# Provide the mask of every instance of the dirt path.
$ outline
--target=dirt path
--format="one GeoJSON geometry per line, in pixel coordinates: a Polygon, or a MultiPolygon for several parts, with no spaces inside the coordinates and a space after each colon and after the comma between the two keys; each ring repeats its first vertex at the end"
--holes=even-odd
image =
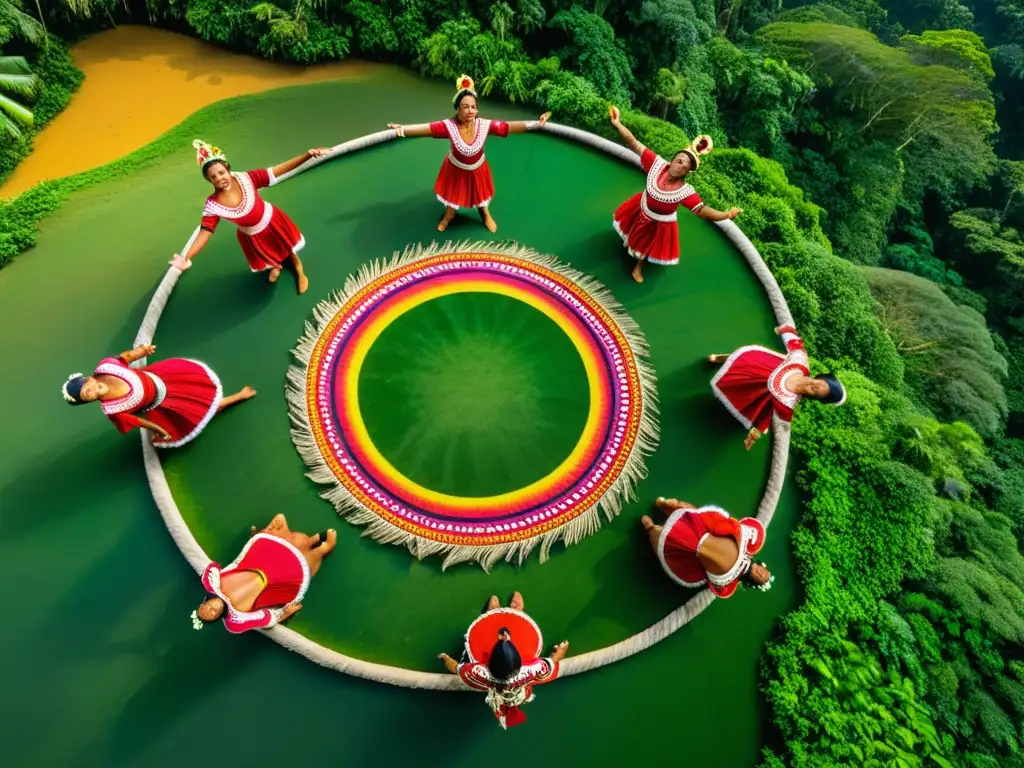
{"type": "Polygon", "coordinates": [[[76,64],[85,74],[84,82],[64,112],[36,137],[33,152],[0,187],[0,198],[9,198],[42,181],[88,170],[124,156],[149,143],[202,107],[229,97],[255,93],[280,87],[360,76],[376,65],[359,62],[336,62],[305,68],[281,64],[225,51],[189,37],[143,26],[122,26],[90,37],[70,50],[76,64]]]}

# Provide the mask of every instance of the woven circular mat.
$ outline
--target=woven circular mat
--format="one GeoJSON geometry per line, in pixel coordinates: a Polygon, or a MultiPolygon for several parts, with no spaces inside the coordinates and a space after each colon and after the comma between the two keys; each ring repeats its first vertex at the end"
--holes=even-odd
{"type": "Polygon", "coordinates": [[[644,459],[657,445],[655,377],[644,361],[648,349],[639,329],[597,281],[528,249],[491,243],[449,243],[443,246],[413,247],[385,262],[368,265],[347,281],[343,291],[318,305],[295,352],[300,364],[288,372],[293,441],[316,481],[329,487],[322,495],[353,523],[367,526],[367,534],[381,542],[405,545],[415,556],[444,555],[444,565],[475,560],[486,569],[499,558],[523,560],[539,543],[542,563],[554,542],[574,543],[600,528],[601,512],[610,520],[645,472],[644,459]]]}

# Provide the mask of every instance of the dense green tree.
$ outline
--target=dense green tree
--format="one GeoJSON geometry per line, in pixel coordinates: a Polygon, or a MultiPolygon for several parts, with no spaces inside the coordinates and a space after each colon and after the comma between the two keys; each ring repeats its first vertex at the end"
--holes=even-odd
{"type": "Polygon", "coordinates": [[[906,382],[917,399],[944,421],[963,420],[983,435],[991,437],[1000,433],[1008,411],[1003,383],[1007,374],[1007,361],[997,350],[983,316],[974,309],[954,304],[936,284],[918,276],[888,269],[870,268],[865,271],[872,293],[879,303],[879,316],[904,360],[906,382]]]}
{"type": "Polygon", "coordinates": [[[578,5],[567,11],[561,11],[550,20],[549,26],[563,34],[564,44],[554,52],[566,68],[586,76],[603,96],[613,102],[624,104],[630,103],[634,80],[630,59],[621,43],[617,41],[613,27],[596,12],[592,14],[578,5]]]}

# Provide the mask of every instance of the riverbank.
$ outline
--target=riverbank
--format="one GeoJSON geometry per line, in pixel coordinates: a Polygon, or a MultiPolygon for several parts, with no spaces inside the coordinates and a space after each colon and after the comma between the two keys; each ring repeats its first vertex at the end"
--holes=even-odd
{"type": "MultiPolygon", "coordinates": [[[[144,26],[126,25],[91,36],[71,48],[72,59],[85,75],[84,82],[66,109],[35,138],[32,154],[23,161],[0,188],[0,198],[11,198],[42,181],[60,178],[104,165],[143,147],[198,110],[223,99],[289,86],[344,79],[358,79],[388,66],[356,61],[334,62],[307,68],[267,61],[223,50],[186,36],[144,26]]],[[[225,141],[217,137],[205,137],[212,141],[225,141]]]]}

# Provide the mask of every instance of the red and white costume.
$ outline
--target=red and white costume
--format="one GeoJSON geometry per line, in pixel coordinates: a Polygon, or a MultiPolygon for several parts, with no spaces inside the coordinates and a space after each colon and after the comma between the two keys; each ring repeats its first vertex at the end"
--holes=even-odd
{"type": "Polygon", "coordinates": [[[641,154],[641,165],[647,173],[645,189],[621,204],[614,214],[613,227],[622,239],[629,253],[635,258],[663,265],[676,265],[680,255],[677,217],[679,205],[695,213],[705,205],[693,187],[688,182],[676,189],[666,189],[662,186],[667,178],[669,162],[644,147],[641,154]]]}
{"type": "Polygon", "coordinates": [[[710,383],[715,395],[746,429],[756,429],[762,434],[768,431],[774,413],[787,422],[792,420],[794,410],[801,397],[787,389],[786,382],[796,374],[810,376],[809,361],[802,341],[792,326],[784,326],[778,329],[788,352],[787,356],[760,346],[744,346],[730,354],[710,383]]]}
{"type": "Polygon", "coordinates": [[[223,621],[228,631],[237,634],[250,630],[270,628],[280,621],[286,605],[302,601],[312,577],[305,557],[289,541],[260,531],[249,540],[237,558],[225,568],[216,563],[209,563],[201,576],[206,592],[221,598],[226,606],[223,621]],[[244,571],[255,572],[265,585],[249,611],[237,611],[221,589],[221,580],[229,574],[244,571]]]}
{"type": "Polygon", "coordinates": [[[434,189],[439,201],[449,208],[487,207],[494,195],[494,186],[491,170],[484,153],[485,140],[492,134],[505,139],[509,134],[509,124],[503,121],[475,118],[474,139],[467,144],[460,133],[458,123],[453,117],[443,121],[430,123],[429,127],[433,138],[450,140],[449,152],[442,164],[434,189]]]}
{"type": "Polygon", "coordinates": [[[487,692],[486,700],[503,728],[520,724],[527,719],[519,707],[534,700],[533,686],[556,680],[559,673],[559,663],[541,656],[543,649],[543,639],[539,628],[529,615],[511,608],[500,608],[482,613],[467,629],[465,644],[467,661],[458,665],[458,676],[471,688],[487,692]],[[522,666],[513,681],[499,681],[494,678],[487,665],[501,628],[509,629],[511,640],[522,660],[522,666]]]}
{"type": "Polygon", "coordinates": [[[272,169],[260,169],[241,173],[231,173],[242,190],[242,199],[236,207],[228,207],[218,202],[215,194],[207,198],[202,219],[202,228],[212,233],[221,219],[226,219],[238,225],[237,237],[250,268],[254,272],[278,268],[306,245],[304,238],[292,220],[283,212],[264,200],[257,191],[262,188],[273,186],[277,181],[272,169]]]}
{"type": "Polygon", "coordinates": [[[664,525],[658,543],[657,555],[667,574],[682,586],[694,588],[708,584],[710,591],[723,598],[729,598],[738,587],[740,579],[750,566],[752,558],[763,546],[765,539],[764,525],[755,518],[733,519],[723,509],[713,506],[706,506],[696,510],[682,509],[673,512],[664,525]],[[719,575],[707,572],[698,557],[699,549],[710,536],[733,537],[739,549],[737,560],[727,573],[719,575]]]}
{"type": "Polygon", "coordinates": [[[173,358],[156,362],[139,369],[133,368],[120,358],[104,358],[94,371],[94,375],[114,376],[129,386],[129,393],[119,399],[101,401],[102,411],[122,434],[141,426],[140,415],[164,429],[171,435],[167,440],[159,438],[153,442],[156,447],[165,448],[178,447],[187,443],[199,435],[216,413],[222,397],[222,385],[216,374],[202,362],[188,359],[173,358]]]}

